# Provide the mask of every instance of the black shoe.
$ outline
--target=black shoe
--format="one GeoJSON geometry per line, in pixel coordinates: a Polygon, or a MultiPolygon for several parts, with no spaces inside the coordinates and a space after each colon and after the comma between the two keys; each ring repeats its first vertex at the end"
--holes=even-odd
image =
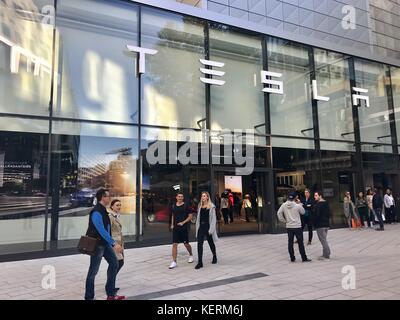
{"type": "Polygon", "coordinates": [[[297,259],[291,259],[290,261],[294,263],[296,260],[297,259]]]}
{"type": "Polygon", "coordinates": [[[195,267],[195,269],[199,269],[203,267],[203,263],[201,262],[199,262],[195,267]]]}
{"type": "Polygon", "coordinates": [[[311,262],[313,260],[307,258],[307,259],[301,261],[304,262],[311,262]]]}
{"type": "Polygon", "coordinates": [[[378,231],[384,231],[384,228],[381,229],[381,228],[375,230],[378,231]]]}
{"type": "Polygon", "coordinates": [[[214,255],[212,260],[212,264],[216,264],[217,262],[217,257],[218,256],[214,255]]]}

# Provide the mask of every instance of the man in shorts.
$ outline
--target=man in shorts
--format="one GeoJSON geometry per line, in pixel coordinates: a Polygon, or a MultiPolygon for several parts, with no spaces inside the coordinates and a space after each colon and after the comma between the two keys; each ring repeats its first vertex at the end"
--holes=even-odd
{"type": "Polygon", "coordinates": [[[171,227],[173,235],[173,241],[172,254],[173,260],[168,268],[172,269],[177,267],[177,250],[179,242],[184,244],[189,253],[189,258],[188,262],[193,264],[193,258],[191,245],[189,243],[189,232],[188,227],[191,222],[192,218],[192,214],[190,211],[189,206],[185,204],[184,200],[184,196],[181,192],[176,195],[176,203],[172,205],[171,212],[172,210],[172,216],[171,227]]]}

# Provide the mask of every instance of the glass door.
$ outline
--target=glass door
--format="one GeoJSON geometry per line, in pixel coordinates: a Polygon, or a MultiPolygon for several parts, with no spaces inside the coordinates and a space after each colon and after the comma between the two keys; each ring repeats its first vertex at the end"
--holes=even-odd
{"type": "Polygon", "coordinates": [[[264,229],[266,222],[266,214],[267,206],[272,202],[268,200],[267,187],[267,172],[258,170],[249,175],[241,176],[235,174],[234,168],[213,168],[213,192],[214,198],[213,200],[217,207],[218,224],[219,234],[252,233],[259,233],[264,229]]]}

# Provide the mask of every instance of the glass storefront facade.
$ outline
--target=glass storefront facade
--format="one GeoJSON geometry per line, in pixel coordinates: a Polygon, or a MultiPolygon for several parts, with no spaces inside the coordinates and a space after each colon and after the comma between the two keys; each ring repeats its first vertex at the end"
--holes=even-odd
{"type": "Polygon", "coordinates": [[[392,188],[395,196],[400,197],[399,147],[400,129],[400,68],[229,26],[126,1],[84,0],[58,0],[55,12],[55,29],[41,8],[54,8],[54,1],[33,0],[24,8],[0,3],[0,256],[75,248],[79,237],[86,232],[88,216],[97,189],[102,186],[110,189],[111,197],[122,200],[122,216],[127,245],[145,244],[154,240],[163,243],[170,243],[168,208],[177,190],[181,191],[195,213],[201,191],[208,191],[218,206],[223,190],[230,189],[233,201],[233,224],[219,223],[219,234],[254,233],[274,233],[282,230],[276,219],[276,211],[290,191],[303,192],[305,188],[322,191],[332,208],[332,227],[344,227],[343,198],[345,190],[355,194],[373,187],[392,188]],[[240,175],[235,172],[236,166],[228,159],[221,141],[227,136],[232,140],[231,155],[238,155],[233,143],[240,140],[254,149],[254,169],[250,174],[240,175]],[[198,162],[178,163],[175,152],[188,140],[179,132],[188,128],[193,135],[188,151],[198,153],[198,162]],[[126,46],[145,48],[157,52],[145,56],[145,72],[138,72],[141,57],[126,46]],[[253,211],[249,219],[243,217],[239,204],[246,194],[250,195],[253,211]],[[211,70],[224,72],[205,76],[204,60],[219,62],[211,70]],[[164,156],[157,154],[159,163],[155,164],[145,156],[156,148],[165,151],[164,156]],[[235,129],[248,129],[255,138],[250,141],[234,133],[235,129]],[[211,152],[206,162],[201,162],[201,152],[219,149],[219,153],[211,152]],[[199,78],[224,80],[222,85],[207,84],[199,78]],[[365,98],[354,99],[355,94],[368,96],[368,106],[365,98]],[[355,92],[354,87],[369,91],[355,92]],[[273,72],[266,76],[261,71],[273,72]]]}

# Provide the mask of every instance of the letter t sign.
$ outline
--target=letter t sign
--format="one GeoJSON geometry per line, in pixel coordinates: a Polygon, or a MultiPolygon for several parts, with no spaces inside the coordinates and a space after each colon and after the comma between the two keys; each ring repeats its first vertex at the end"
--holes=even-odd
{"type": "Polygon", "coordinates": [[[137,52],[139,55],[139,73],[145,73],[145,54],[149,54],[153,55],[157,53],[159,51],[152,49],[144,48],[140,47],[127,45],[128,50],[132,52],[137,52]]]}

